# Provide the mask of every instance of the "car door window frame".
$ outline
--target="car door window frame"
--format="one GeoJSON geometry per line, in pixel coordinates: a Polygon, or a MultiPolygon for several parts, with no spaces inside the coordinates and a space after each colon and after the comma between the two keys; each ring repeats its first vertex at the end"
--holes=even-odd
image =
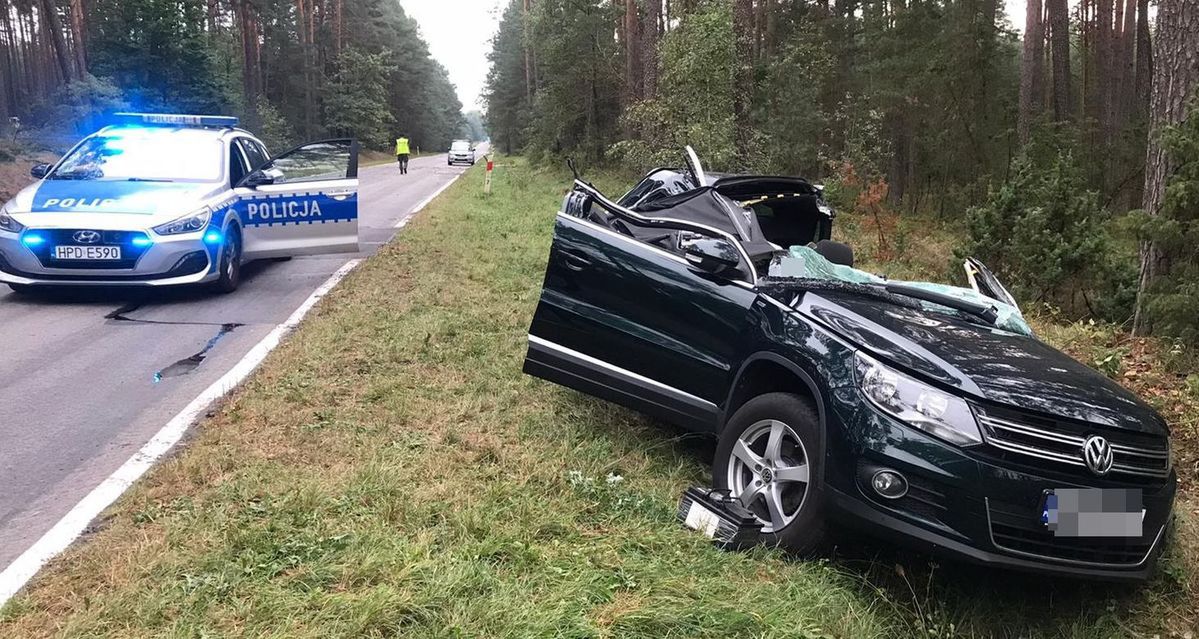
{"type": "Polygon", "coordinates": [[[268,164],[272,159],[260,142],[250,137],[241,137],[238,138],[249,167],[249,172],[253,172],[268,164]],[[256,155],[261,156],[261,160],[256,162],[251,160],[251,152],[256,155]]]}
{"type": "MultiPolygon", "coordinates": [[[[331,138],[307,142],[296,146],[285,152],[272,157],[264,164],[246,175],[237,186],[247,186],[246,182],[252,174],[271,168],[276,161],[304,148],[320,144],[346,143],[350,157],[346,169],[345,175],[336,177],[307,177],[302,180],[296,180],[292,182],[321,182],[357,179],[358,175],[360,146],[357,140],[353,138],[331,138]]],[[[290,182],[278,182],[278,184],[286,184],[290,182]]]]}
{"type": "MultiPolygon", "coordinates": [[[[750,281],[734,278],[726,280],[739,285],[755,288],[759,277],[756,268],[744,246],[732,235],[724,231],[702,224],[674,218],[653,217],[645,216],[621,206],[610,200],[592,186],[576,179],[575,188],[584,192],[609,212],[635,225],[646,227],[654,227],[678,231],[690,231],[711,237],[723,239],[731,243],[738,251],[745,266],[741,277],[747,277],[750,281]]],[[[605,227],[589,220],[579,217],[582,221],[617,237],[645,246],[662,253],[677,261],[688,264],[687,260],[676,252],[605,227]]]]}
{"type": "Polygon", "coordinates": [[[235,137],[230,140],[229,148],[231,153],[230,158],[232,160],[234,153],[240,159],[243,170],[239,178],[234,179],[234,167],[231,161],[228,171],[230,179],[229,182],[231,187],[236,187],[250,175],[253,171],[248,158],[245,153],[241,145],[240,138],[235,137]]]}

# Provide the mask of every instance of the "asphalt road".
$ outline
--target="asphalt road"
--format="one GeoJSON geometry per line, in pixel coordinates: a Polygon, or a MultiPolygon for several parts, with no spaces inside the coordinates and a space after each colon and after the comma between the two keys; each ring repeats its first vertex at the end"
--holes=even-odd
{"type": "Polygon", "coordinates": [[[163,425],[230,368],[348,260],[372,254],[396,233],[395,224],[409,216],[412,209],[468,167],[447,167],[444,154],[411,160],[409,174],[401,176],[393,163],[360,170],[359,212],[361,253],[296,258],[288,262],[260,262],[245,266],[240,290],[225,296],[194,290],[84,290],[31,298],[0,291],[0,571],[29,547],[86,494],[144,445],[163,425]]]}

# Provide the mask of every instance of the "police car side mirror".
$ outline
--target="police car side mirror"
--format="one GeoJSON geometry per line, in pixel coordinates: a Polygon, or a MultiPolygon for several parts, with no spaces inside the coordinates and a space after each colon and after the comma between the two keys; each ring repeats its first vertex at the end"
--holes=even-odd
{"type": "Polygon", "coordinates": [[[46,163],[39,163],[30,168],[30,175],[36,179],[42,179],[48,174],[51,167],[46,163]]]}
{"type": "Polygon", "coordinates": [[[245,177],[238,186],[244,186],[252,188],[262,185],[269,185],[275,182],[276,177],[260,169],[252,172],[245,177]]]}

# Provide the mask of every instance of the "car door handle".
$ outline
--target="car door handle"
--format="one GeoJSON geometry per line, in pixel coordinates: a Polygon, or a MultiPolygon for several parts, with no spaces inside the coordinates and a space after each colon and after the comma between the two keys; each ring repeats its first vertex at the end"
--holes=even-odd
{"type": "Polygon", "coordinates": [[[567,268],[573,271],[582,271],[592,266],[592,260],[575,253],[563,251],[563,262],[567,268]]]}
{"type": "Polygon", "coordinates": [[[354,195],[355,191],[351,190],[346,191],[332,191],[326,192],[323,194],[337,201],[341,201],[345,200],[354,195]]]}

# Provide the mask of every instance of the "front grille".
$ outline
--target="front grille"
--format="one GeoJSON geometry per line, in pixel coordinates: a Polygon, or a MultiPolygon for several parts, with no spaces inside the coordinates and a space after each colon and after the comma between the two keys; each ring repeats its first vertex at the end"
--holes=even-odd
{"type": "Polygon", "coordinates": [[[1064,537],[1056,536],[1041,523],[1039,517],[1039,505],[1031,504],[1021,505],[1006,503],[988,499],[987,504],[992,542],[998,548],[1016,553],[1070,562],[1123,567],[1133,567],[1142,563],[1149,554],[1161,533],[1161,529],[1150,531],[1146,529],[1140,538],[1064,537]]]}
{"type": "Polygon", "coordinates": [[[122,260],[58,260],[54,258],[54,247],[61,245],[81,245],[72,237],[76,232],[87,229],[51,229],[38,231],[47,236],[47,242],[33,251],[45,268],[94,270],[99,269],[110,270],[133,269],[143,254],[148,250],[150,246],[135,246],[132,242],[134,237],[146,237],[145,232],[112,230],[99,231],[101,239],[90,246],[121,246],[122,260]]]}
{"type": "Polygon", "coordinates": [[[1087,473],[1082,449],[1084,443],[1090,435],[1102,435],[1111,445],[1114,460],[1111,473],[1138,477],[1163,478],[1169,475],[1169,458],[1168,443],[1164,437],[1122,431],[1091,425],[1033,416],[1004,409],[975,407],[974,410],[986,442],[1006,458],[1025,462],[1046,460],[1087,473]]]}

